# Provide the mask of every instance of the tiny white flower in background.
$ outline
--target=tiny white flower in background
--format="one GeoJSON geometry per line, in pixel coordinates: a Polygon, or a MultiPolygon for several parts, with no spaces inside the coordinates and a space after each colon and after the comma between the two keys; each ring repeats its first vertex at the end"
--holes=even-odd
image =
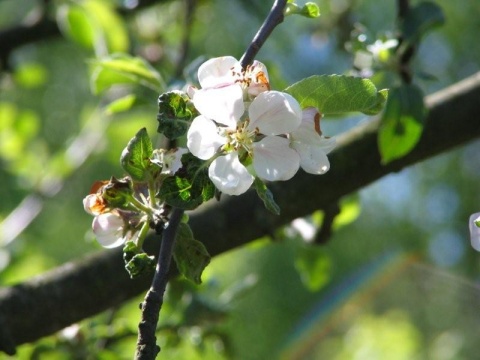
{"type": "Polygon", "coordinates": [[[248,117],[244,120],[245,107],[243,101],[239,102],[238,108],[232,109],[225,102],[218,103],[213,99],[204,98],[205,103],[198,109],[202,115],[195,118],[190,127],[187,136],[187,146],[193,155],[204,160],[209,160],[216,154],[226,153],[230,156],[220,156],[213,161],[209,168],[209,176],[219,190],[229,195],[238,195],[246,191],[251,186],[254,178],[242,163],[252,162],[254,173],[263,179],[268,181],[287,180],[293,177],[299,168],[300,158],[296,151],[290,148],[290,141],[285,137],[276,136],[295,131],[300,124],[302,113],[298,102],[288,94],[275,91],[267,91],[259,94],[248,107],[248,117]],[[208,115],[201,112],[203,108],[210,109],[215,107],[217,111],[207,111],[208,115]]]}
{"type": "Polygon", "coordinates": [[[124,227],[125,229],[125,223],[121,216],[112,212],[108,212],[95,216],[92,225],[92,229],[100,245],[106,248],[112,248],[120,246],[124,243],[126,239],[124,227]]]}
{"type": "Polygon", "coordinates": [[[303,110],[302,115],[302,122],[298,129],[289,134],[292,148],[296,150],[300,156],[300,167],[308,173],[315,174],[324,174],[329,170],[330,164],[327,155],[335,146],[335,139],[323,137],[319,128],[320,114],[316,108],[310,107],[303,110]]]}
{"type": "Polygon", "coordinates": [[[469,220],[469,224],[470,236],[471,245],[475,250],[480,251],[480,213],[475,213],[470,216],[469,220]]]}

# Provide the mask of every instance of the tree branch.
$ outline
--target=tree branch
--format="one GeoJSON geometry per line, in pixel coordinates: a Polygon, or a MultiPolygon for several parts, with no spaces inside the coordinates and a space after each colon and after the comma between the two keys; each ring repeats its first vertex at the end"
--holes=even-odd
{"type": "Polygon", "coordinates": [[[139,328],[135,359],[142,360],[150,360],[155,359],[160,349],[156,343],[156,338],[155,334],[159,317],[159,313],[163,303],[163,297],[167,284],[170,267],[177,231],[183,215],[184,211],[179,209],[174,208],[170,216],[168,225],[162,235],[162,240],[155,273],[151,286],[146,295],[141,307],[142,313],[142,317],[139,328]]]}
{"type": "MultiPolygon", "coordinates": [[[[276,227],[287,224],[295,218],[307,215],[318,209],[326,207],[344,196],[354,192],[390,173],[395,172],[480,137],[480,73],[426,98],[426,104],[430,111],[421,140],[408,156],[382,166],[377,146],[378,119],[357,127],[338,137],[338,148],[330,155],[331,169],[326,175],[318,176],[298,173],[292,181],[274,183],[270,186],[282,211],[281,216],[275,216],[266,211],[254,192],[250,191],[239,197],[226,198],[219,203],[207,205],[190,217],[190,225],[197,239],[204,243],[212,256],[225,252],[267,234],[276,227]]],[[[16,346],[53,333],[73,323],[119,304],[149,288],[149,279],[130,280],[124,268],[121,250],[109,250],[75,261],[21,284],[0,291],[0,350],[12,354],[16,346]]],[[[147,244],[159,243],[147,240],[147,244]]]]}
{"type": "Polygon", "coordinates": [[[252,63],[255,57],[261,48],[276,26],[283,22],[284,18],[284,10],[288,0],[275,0],[275,1],[267,17],[250,44],[240,60],[240,63],[243,69],[252,63]]]}

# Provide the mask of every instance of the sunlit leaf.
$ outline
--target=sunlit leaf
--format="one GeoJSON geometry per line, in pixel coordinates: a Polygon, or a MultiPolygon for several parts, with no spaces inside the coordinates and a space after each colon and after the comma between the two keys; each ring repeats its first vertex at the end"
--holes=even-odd
{"type": "Polygon", "coordinates": [[[91,83],[92,91],[97,94],[115,85],[124,84],[133,84],[145,86],[159,93],[163,85],[163,81],[159,73],[143,59],[125,54],[116,54],[99,60],[93,60],[91,63],[91,83]]]}
{"type": "Polygon", "coordinates": [[[121,156],[121,164],[124,170],[131,176],[133,180],[139,181],[143,181],[147,180],[150,163],[150,159],[153,153],[153,146],[146,129],[142,128],[128,143],[121,156]]]}
{"type": "Polygon", "coordinates": [[[129,46],[129,40],[125,24],[122,19],[116,12],[113,4],[104,1],[96,0],[85,0],[81,2],[63,4],[58,8],[57,15],[57,20],[62,31],[65,35],[82,46],[94,51],[98,54],[104,54],[127,51],[129,46]]]}
{"type": "Polygon", "coordinates": [[[15,69],[14,78],[17,83],[26,88],[35,88],[42,85],[47,81],[48,75],[46,68],[42,64],[36,63],[26,63],[19,66],[15,69]]]}
{"type": "Polygon", "coordinates": [[[196,284],[201,284],[201,276],[204,269],[210,262],[210,257],[204,245],[199,241],[195,240],[192,232],[188,224],[182,222],[179,226],[176,239],[173,256],[179,271],[184,277],[196,284]]]}
{"type": "Polygon", "coordinates": [[[114,101],[109,104],[106,109],[107,113],[112,114],[118,113],[130,110],[135,103],[137,99],[137,97],[133,94],[129,94],[114,101]]]}
{"type": "Polygon", "coordinates": [[[378,137],[378,145],[382,160],[382,163],[386,164],[407,154],[413,149],[419,140],[422,133],[424,120],[426,115],[426,110],[423,101],[423,92],[416,85],[410,84],[391,89],[384,113],[381,120],[378,137]]]}
{"type": "Polygon", "coordinates": [[[84,8],[77,4],[74,3],[70,4],[64,4],[57,10],[57,20],[61,30],[68,37],[85,48],[94,49],[95,43],[95,26],[92,21],[92,19],[84,8]]]}
{"type": "Polygon", "coordinates": [[[286,88],[285,91],[295,97],[303,109],[312,106],[317,108],[322,114],[334,114],[357,111],[372,114],[378,112],[385,100],[386,93],[384,89],[380,93],[371,81],[367,79],[337,75],[315,75],[302,80],[286,88]]]}
{"type": "Polygon", "coordinates": [[[318,246],[306,245],[298,246],[295,256],[294,265],[299,274],[302,281],[306,288],[313,292],[319,290],[327,284],[330,279],[331,273],[331,261],[324,249],[318,246]]]}

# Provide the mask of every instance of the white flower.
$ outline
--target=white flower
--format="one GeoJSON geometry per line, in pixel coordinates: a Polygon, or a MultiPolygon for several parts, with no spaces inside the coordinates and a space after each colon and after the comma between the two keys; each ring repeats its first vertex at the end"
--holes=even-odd
{"type": "Polygon", "coordinates": [[[243,114],[243,100],[250,101],[259,94],[270,89],[267,70],[264,64],[257,61],[243,70],[239,62],[234,58],[230,56],[216,58],[210,59],[201,65],[198,71],[198,78],[201,88],[200,90],[196,90],[190,89],[189,93],[197,110],[206,117],[212,119],[217,118],[228,119],[232,122],[237,118],[243,114]],[[213,101],[220,106],[213,107],[209,106],[213,101]]]}
{"type": "Polygon", "coordinates": [[[303,110],[302,122],[298,129],[289,134],[292,148],[296,150],[300,156],[300,165],[305,172],[313,174],[324,174],[329,170],[330,164],[327,155],[335,146],[335,139],[331,138],[326,138],[321,135],[320,127],[319,123],[321,115],[316,108],[310,107],[303,110]]]}
{"type": "Polygon", "coordinates": [[[228,155],[215,158],[209,168],[209,175],[212,181],[220,191],[232,195],[238,195],[249,189],[254,178],[244,164],[252,164],[254,173],[263,179],[268,181],[287,180],[293,177],[299,168],[300,158],[296,151],[290,148],[290,141],[285,137],[276,136],[295,131],[300,124],[302,113],[298,102],[288,94],[275,91],[267,91],[259,94],[248,107],[248,116],[244,119],[245,106],[243,102],[242,95],[237,93],[238,104],[233,108],[226,102],[217,103],[213,98],[204,98],[201,108],[212,109],[207,111],[208,115],[199,110],[203,114],[195,118],[190,127],[187,136],[187,146],[193,155],[206,161],[217,155],[228,155]]]}
{"type": "Polygon", "coordinates": [[[469,220],[469,224],[470,236],[471,245],[475,250],[480,251],[480,220],[480,213],[475,213],[470,216],[469,220]]]}
{"type": "Polygon", "coordinates": [[[182,166],[181,159],[184,154],[188,153],[188,150],[185,148],[176,148],[168,150],[162,149],[156,149],[153,151],[152,162],[156,164],[162,168],[161,173],[165,175],[174,175],[182,166]]]}
{"type": "Polygon", "coordinates": [[[268,75],[267,69],[263,63],[255,61],[244,70],[242,68],[240,63],[233,57],[228,56],[211,59],[202,64],[198,70],[198,79],[202,89],[215,88],[220,88],[236,84],[246,91],[246,93],[255,96],[264,91],[270,90],[268,75]]]}
{"type": "Polygon", "coordinates": [[[100,244],[102,246],[106,248],[112,248],[120,246],[124,243],[126,239],[125,235],[125,225],[124,221],[121,216],[112,212],[108,212],[95,216],[92,224],[92,228],[97,240],[100,244]]]}

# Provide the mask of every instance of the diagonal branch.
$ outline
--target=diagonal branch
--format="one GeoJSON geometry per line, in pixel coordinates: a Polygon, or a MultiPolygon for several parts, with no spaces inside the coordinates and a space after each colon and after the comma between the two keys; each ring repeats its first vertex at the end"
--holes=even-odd
{"type": "MultiPolygon", "coordinates": [[[[386,165],[381,164],[377,146],[378,120],[373,120],[338,137],[339,146],[330,156],[332,166],[328,174],[318,177],[299,172],[292,181],[272,184],[271,188],[282,210],[281,216],[273,216],[265,210],[253,191],[239,197],[231,197],[213,206],[205,207],[190,217],[190,224],[197,239],[203,241],[211,255],[216,255],[268,234],[275,227],[287,224],[292,220],[334,203],[340,198],[356,191],[390,173],[399,171],[404,168],[464,144],[480,136],[480,72],[469,78],[428,97],[425,102],[430,110],[422,138],[413,151],[403,158],[386,165]]],[[[15,346],[53,333],[70,324],[105,310],[145,291],[149,286],[149,280],[130,280],[123,268],[122,251],[106,251],[66,264],[59,268],[16,286],[0,290],[0,350],[13,354],[15,346]]]]}

